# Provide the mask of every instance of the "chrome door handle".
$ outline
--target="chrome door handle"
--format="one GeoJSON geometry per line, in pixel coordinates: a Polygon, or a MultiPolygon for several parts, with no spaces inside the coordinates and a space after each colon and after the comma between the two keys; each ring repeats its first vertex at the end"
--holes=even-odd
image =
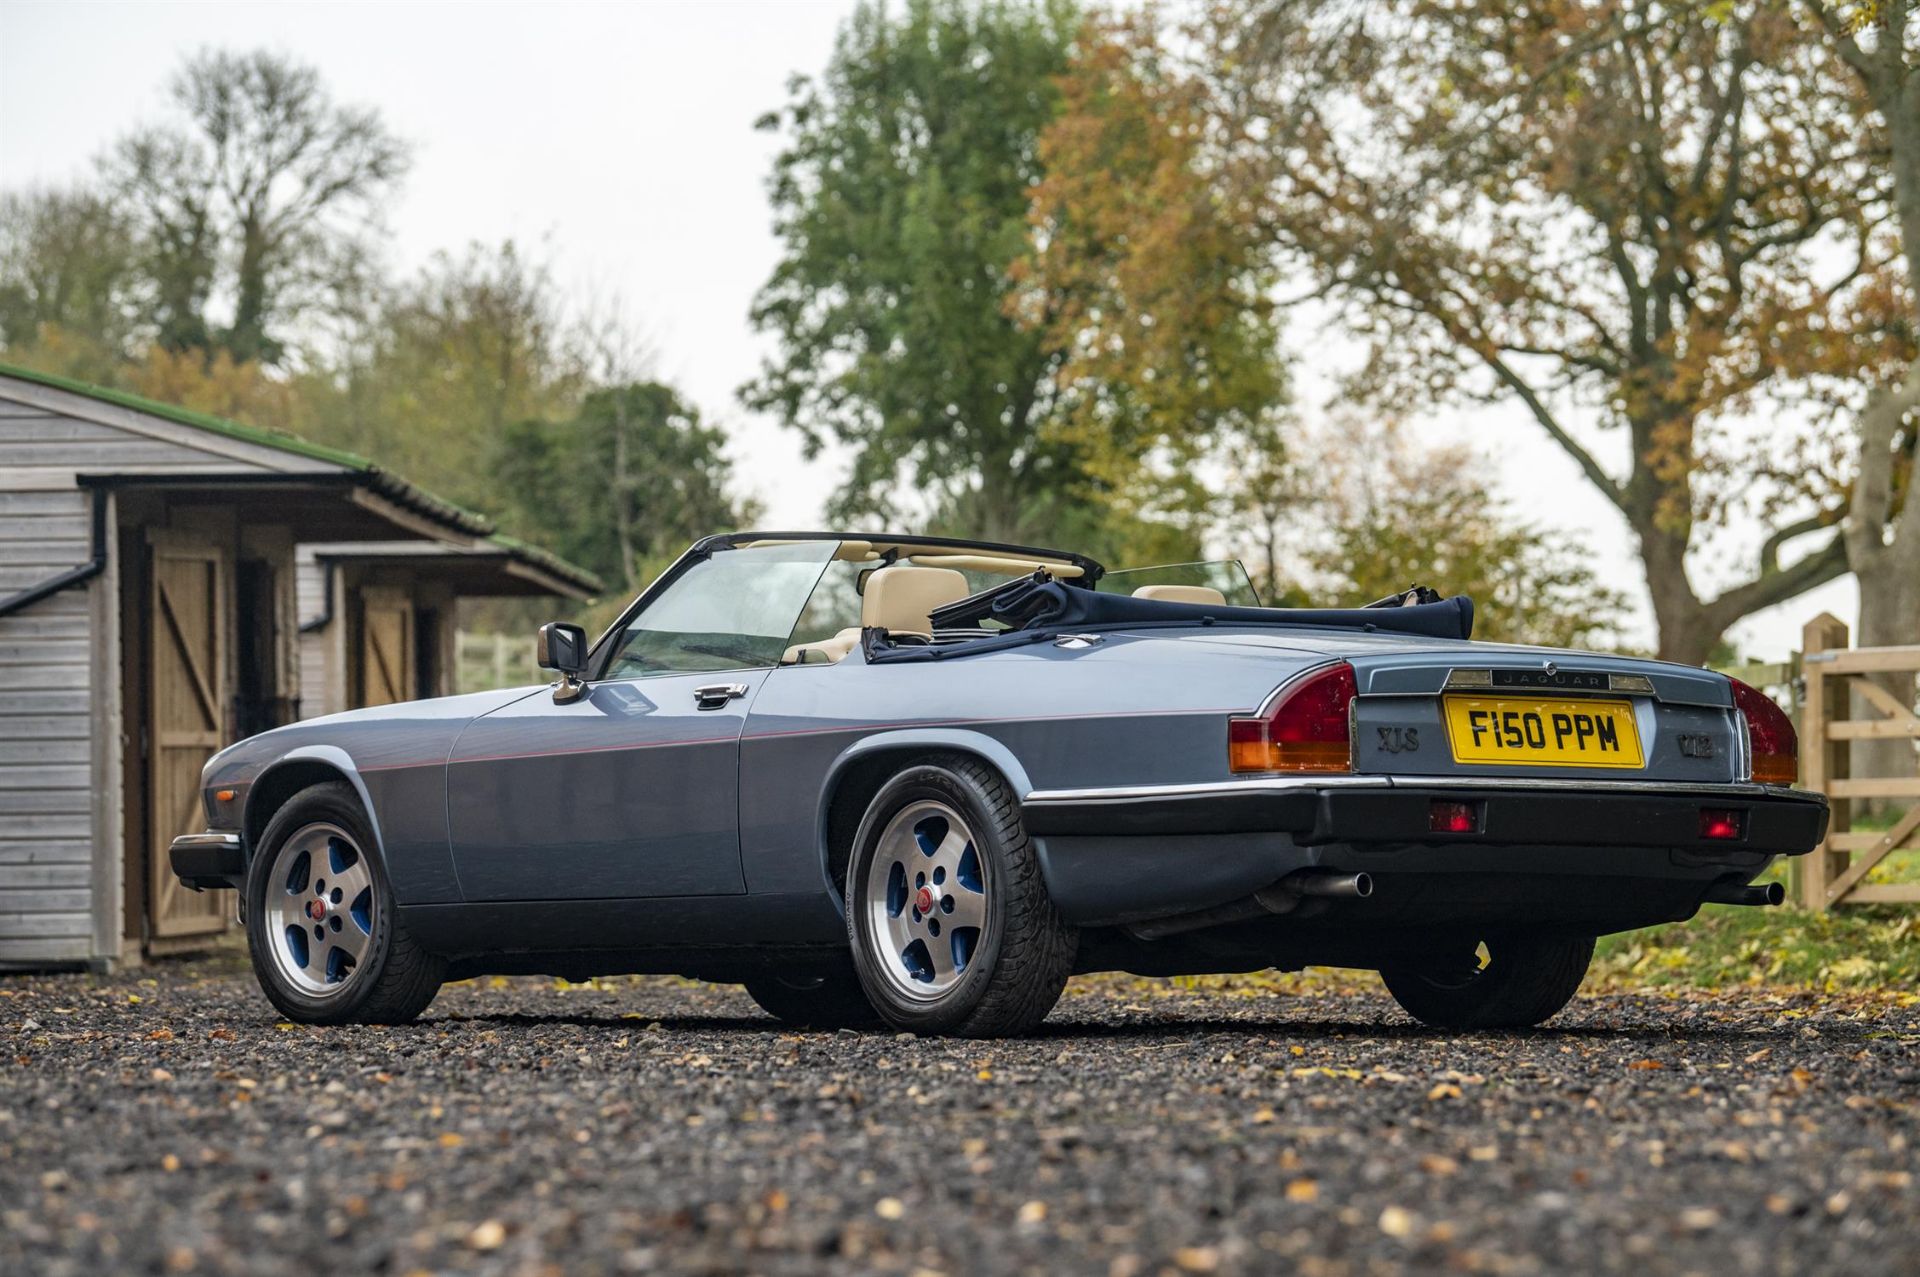
{"type": "Polygon", "coordinates": [[[696,688],[693,693],[698,708],[704,710],[719,709],[735,698],[743,697],[748,691],[748,685],[741,683],[707,685],[696,688]]]}

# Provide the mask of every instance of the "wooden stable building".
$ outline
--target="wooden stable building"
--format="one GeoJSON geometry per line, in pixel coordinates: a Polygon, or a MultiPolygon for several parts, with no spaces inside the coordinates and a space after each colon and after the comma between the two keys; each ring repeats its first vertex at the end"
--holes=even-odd
{"type": "Polygon", "coordinates": [[[586,600],[602,589],[599,580],[548,553],[502,536],[463,545],[418,541],[300,545],[297,551],[297,594],[300,622],[300,717],[304,717],[455,692],[455,605],[461,598],[543,596],[586,600]]]}
{"type": "MultiPolygon", "coordinates": [[[[235,908],[228,892],[185,892],[172,878],[165,856],[174,835],[205,827],[197,781],[206,758],[231,740],[303,717],[297,547],[304,543],[410,542],[492,554],[491,524],[350,454],[61,379],[0,366],[0,966],[111,965],[197,946],[227,927],[235,908]]],[[[574,594],[591,579],[561,564],[543,578],[574,594]]],[[[412,588],[444,608],[460,590],[438,591],[426,569],[412,588]]],[[[365,617],[367,603],[343,587],[339,605],[365,617]]]]}

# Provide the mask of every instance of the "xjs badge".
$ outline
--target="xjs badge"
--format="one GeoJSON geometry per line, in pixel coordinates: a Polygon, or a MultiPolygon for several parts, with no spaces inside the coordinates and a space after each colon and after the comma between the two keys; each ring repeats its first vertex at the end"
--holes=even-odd
{"type": "Polygon", "coordinates": [[[1416,728],[1406,727],[1378,727],[1379,750],[1394,754],[1416,751],[1420,747],[1416,728]]]}

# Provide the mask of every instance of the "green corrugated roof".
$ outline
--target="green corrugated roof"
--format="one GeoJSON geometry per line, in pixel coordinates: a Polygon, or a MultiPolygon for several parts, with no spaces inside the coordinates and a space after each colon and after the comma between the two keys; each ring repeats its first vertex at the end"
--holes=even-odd
{"type": "Polygon", "coordinates": [[[571,582],[593,595],[604,594],[605,583],[594,573],[571,563],[552,552],[519,540],[506,534],[497,533],[488,538],[492,543],[499,545],[515,556],[571,582]]]}
{"type": "Polygon", "coordinates": [[[137,395],[56,375],[0,363],[0,375],[33,382],[249,443],[340,466],[368,477],[369,488],[463,532],[485,536],[494,529],[491,519],[430,492],[356,454],[318,444],[278,430],[248,426],[137,395]]]}

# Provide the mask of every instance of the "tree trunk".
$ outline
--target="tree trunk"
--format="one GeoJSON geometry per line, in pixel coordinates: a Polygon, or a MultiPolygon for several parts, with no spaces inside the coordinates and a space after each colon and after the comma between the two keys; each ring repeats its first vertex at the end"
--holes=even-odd
{"type": "Polygon", "coordinates": [[[1650,525],[1640,531],[1640,552],[1657,627],[1657,655],[1662,659],[1693,665],[1705,665],[1722,635],[1692,587],[1686,570],[1687,543],[1683,535],[1650,525]]]}

